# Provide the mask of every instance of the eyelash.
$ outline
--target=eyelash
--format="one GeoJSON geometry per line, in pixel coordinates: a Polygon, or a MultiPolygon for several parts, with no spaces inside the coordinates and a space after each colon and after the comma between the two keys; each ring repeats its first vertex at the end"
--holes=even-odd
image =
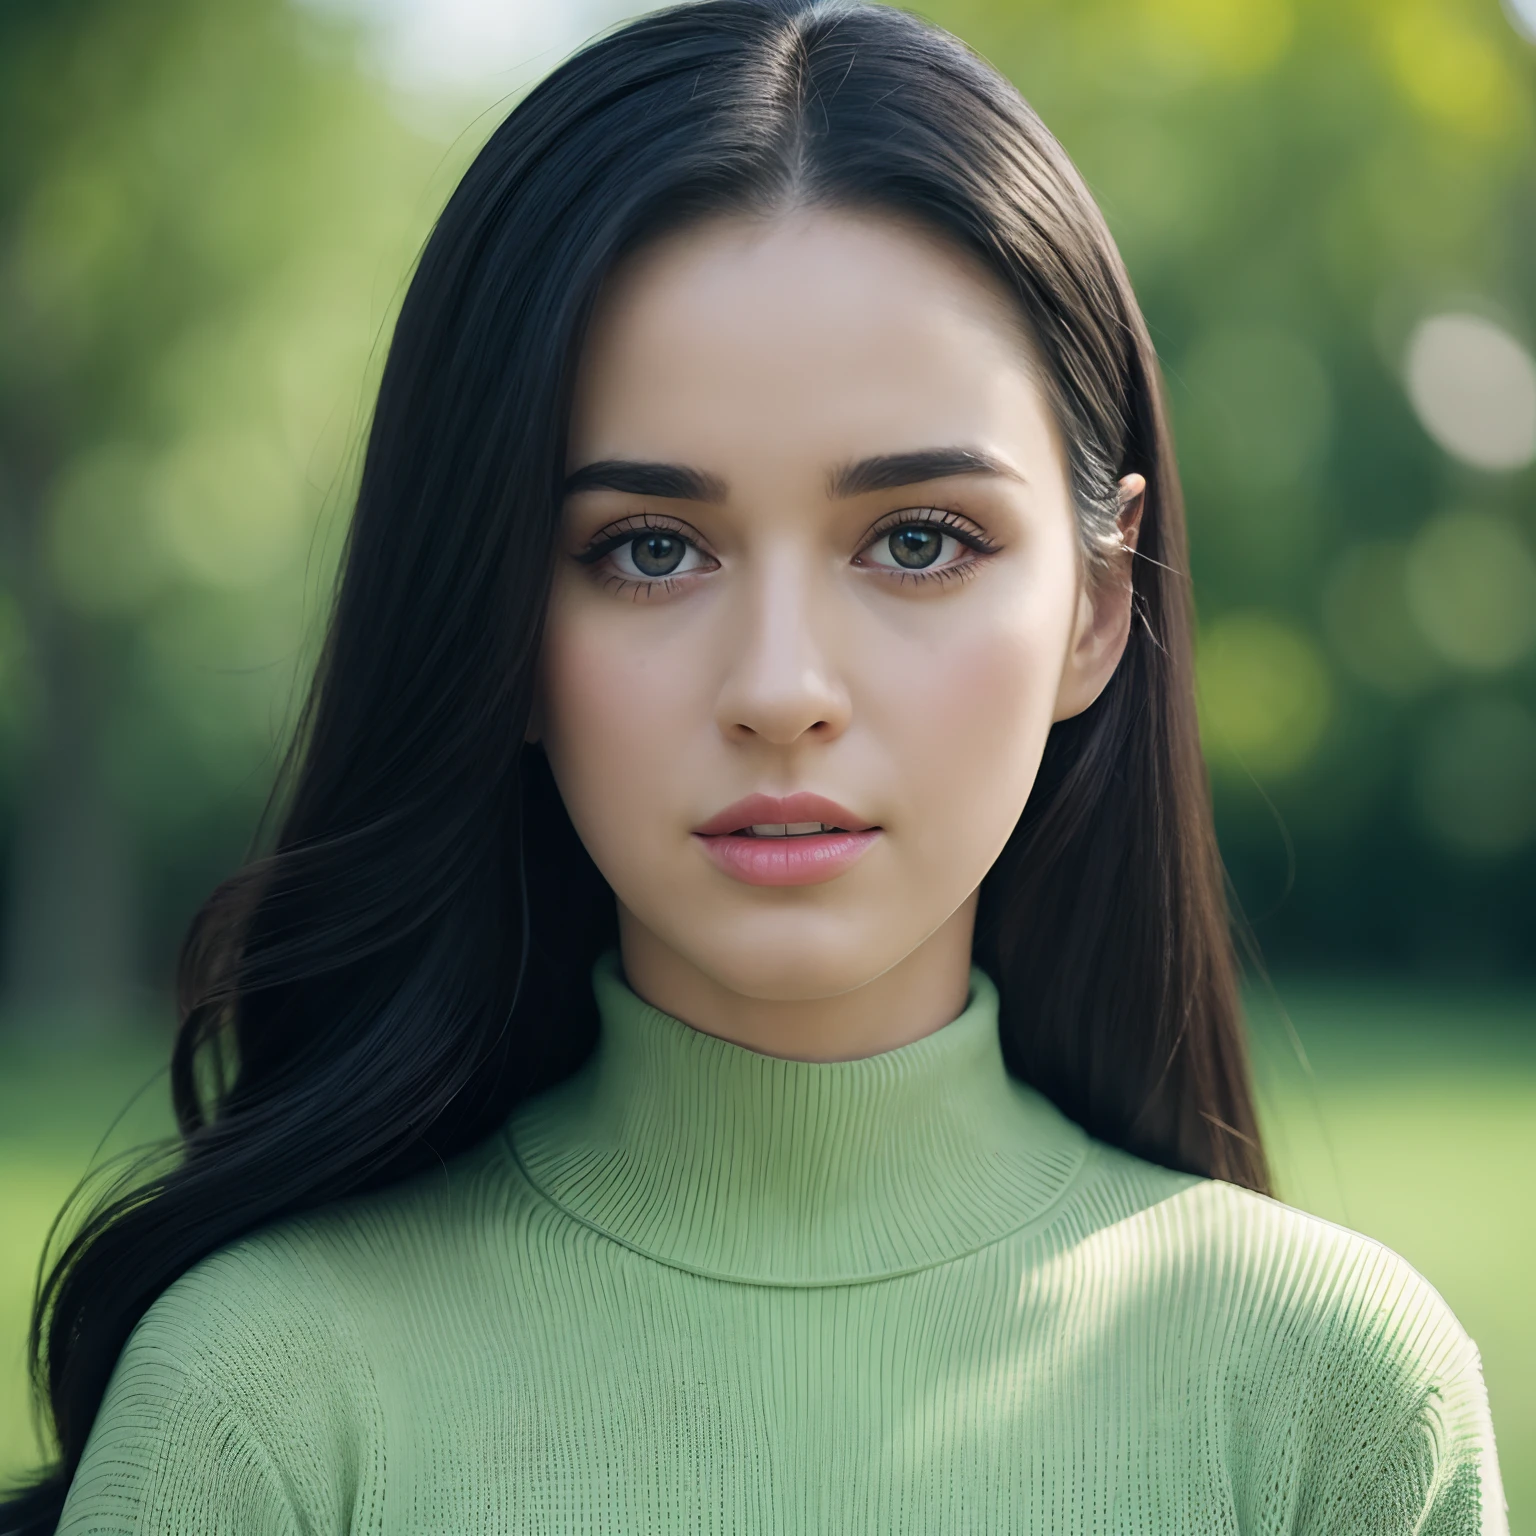
{"type": "MultiPolygon", "coordinates": [[[[879,520],[860,549],[860,554],[900,529],[913,526],[937,526],[982,558],[998,553],[999,547],[955,511],[936,507],[902,509],[879,520]]],[[[594,566],[615,550],[648,532],[675,534],[695,549],[699,547],[696,536],[683,524],[662,514],[631,515],[599,532],[575,558],[583,565],[594,566]]],[[[936,568],[895,571],[888,567],[876,567],[906,584],[970,578],[980,561],[974,558],[936,568]]],[[[611,572],[605,579],[605,586],[619,594],[633,589],[635,597],[651,597],[658,590],[670,594],[679,585],[679,578],[668,576],[639,580],[611,572]]]]}
{"type": "MultiPolygon", "coordinates": [[[[900,509],[877,521],[860,553],[870,549],[881,540],[903,528],[915,526],[938,527],[971,550],[974,556],[986,557],[997,553],[1000,547],[954,510],[935,507],[900,509]]],[[[878,568],[904,582],[942,582],[954,579],[969,579],[980,562],[976,557],[941,567],[894,571],[887,567],[878,568]]]]}
{"type": "MultiPolygon", "coordinates": [[[[644,514],[629,516],[599,532],[582,552],[574,557],[583,565],[594,566],[613,551],[647,533],[664,533],[676,535],[697,549],[699,543],[686,526],[663,515],[644,514]]],[[[669,594],[678,587],[678,579],[670,575],[640,581],[611,571],[604,579],[604,586],[618,594],[632,591],[636,600],[643,596],[649,600],[658,591],[669,594]]]]}

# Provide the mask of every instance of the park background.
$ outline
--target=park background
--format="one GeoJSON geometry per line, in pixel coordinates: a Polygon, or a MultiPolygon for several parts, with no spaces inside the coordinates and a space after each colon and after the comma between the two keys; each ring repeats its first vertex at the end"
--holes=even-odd
{"type": "MultiPolygon", "coordinates": [[[[1010,73],[1067,147],[1100,200],[1137,284],[1167,375],[1189,500],[1205,738],[1232,887],[1262,956],[1249,991],[1262,1104],[1285,1197],[1397,1247],[1442,1291],[1482,1348],[1515,1531],[1536,1534],[1536,367],[1536,0],[932,0],[920,7],[1010,73]]],[[[0,33],[0,1476],[35,1457],[23,1383],[25,1311],[50,1220],[86,1168],[169,1127],[165,1076],[173,953],[190,913],[245,853],[322,619],[373,382],[411,258],[459,172],[510,103],[575,44],[626,13],[597,0],[5,0],[0,33]]]]}

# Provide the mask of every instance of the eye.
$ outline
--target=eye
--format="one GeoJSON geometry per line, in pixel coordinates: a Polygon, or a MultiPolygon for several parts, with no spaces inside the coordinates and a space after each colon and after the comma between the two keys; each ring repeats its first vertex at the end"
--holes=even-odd
{"type": "Polygon", "coordinates": [[[946,542],[958,546],[958,541],[933,528],[916,525],[907,525],[889,533],[883,540],[883,548],[877,547],[877,554],[888,553],[899,567],[909,569],[922,569],[938,563],[946,542]]]}
{"type": "Polygon", "coordinates": [[[871,541],[858,557],[859,563],[901,573],[921,574],[951,569],[971,562],[956,557],[994,552],[995,546],[977,531],[961,524],[955,514],[925,509],[919,512],[904,511],[876,529],[871,541]]]}
{"type": "Polygon", "coordinates": [[[704,565],[701,552],[679,533],[661,529],[652,529],[634,536],[610,550],[610,557],[617,572],[631,579],[656,579],[685,573],[704,565]]]}
{"type": "Polygon", "coordinates": [[[701,550],[695,540],[680,529],[638,518],[629,518],[599,534],[577,558],[581,563],[599,567],[611,578],[634,585],[666,582],[671,578],[713,568],[715,562],[701,550]]]}

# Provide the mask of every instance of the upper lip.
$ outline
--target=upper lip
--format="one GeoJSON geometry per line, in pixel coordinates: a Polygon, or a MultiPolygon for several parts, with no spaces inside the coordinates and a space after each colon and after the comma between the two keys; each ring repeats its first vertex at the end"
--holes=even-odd
{"type": "Polygon", "coordinates": [[[693,829],[698,835],[722,835],[755,825],[772,825],[819,822],[851,832],[870,830],[873,824],[826,797],[808,792],[798,792],[782,798],[759,793],[747,796],[731,804],[705,822],[693,829]]]}

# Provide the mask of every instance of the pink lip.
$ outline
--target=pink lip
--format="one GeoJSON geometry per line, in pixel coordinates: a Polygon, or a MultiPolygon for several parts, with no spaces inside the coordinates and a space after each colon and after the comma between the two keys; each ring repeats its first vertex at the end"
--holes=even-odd
{"type": "Polygon", "coordinates": [[[780,798],[756,793],[736,802],[693,830],[707,854],[721,871],[745,883],[762,886],[792,886],[819,883],[835,878],[860,858],[880,835],[881,829],[825,797],[803,792],[780,798]],[[806,822],[815,821],[845,829],[837,832],[774,839],[733,835],[751,825],[806,822]]]}

